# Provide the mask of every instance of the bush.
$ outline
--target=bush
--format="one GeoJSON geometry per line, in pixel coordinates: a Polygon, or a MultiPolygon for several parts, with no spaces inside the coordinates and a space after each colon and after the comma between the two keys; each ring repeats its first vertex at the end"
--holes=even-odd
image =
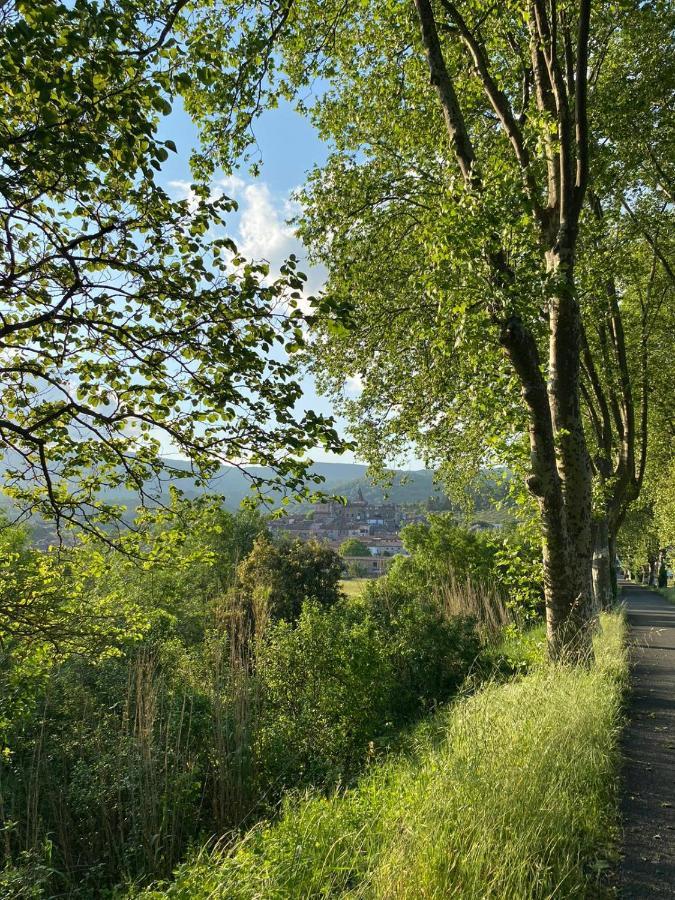
{"type": "Polygon", "coordinates": [[[252,614],[257,602],[264,600],[267,613],[273,621],[282,620],[293,622],[298,619],[304,600],[313,600],[324,606],[332,606],[341,598],[340,581],[343,574],[343,564],[339,556],[327,546],[314,541],[305,542],[297,540],[274,544],[264,535],[256,540],[250,553],[237,568],[237,594],[240,604],[252,614]]]}
{"type": "Polygon", "coordinates": [[[364,591],[362,602],[377,623],[390,661],[395,689],[392,699],[392,715],[399,721],[413,719],[432,706],[448,699],[463,681],[480,651],[480,643],[473,618],[465,615],[449,615],[437,594],[411,590],[406,581],[399,580],[394,572],[394,577],[387,577],[369,583],[364,591]]]}
{"type": "Polygon", "coordinates": [[[543,571],[539,536],[530,524],[487,533],[470,531],[455,523],[450,514],[431,515],[426,522],[407,526],[401,531],[405,546],[410,556],[396,558],[388,574],[388,582],[403,586],[408,592],[422,597],[432,593],[446,596],[454,606],[463,595],[469,611],[480,619],[490,633],[511,618],[522,624],[530,624],[544,615],[543,571]]]}
{"type": "Polygon", "coordinates": [[[375,740],[388,724],[392,691],[393,673],[386,646],[372,619],[367,616],[353,616],[343,605],[324,611],[315,603],[306,603],[295,628],[284,622],[271,627],[257,649],[256,669],[261,693],[261,716],[258,729],[257,750],[264,782],[285,783],[336,781],[362,767],[366,761],[369,742],[375,740]]]}
{"type": "Polygon", "coordinates": [[[19,828],[7,836],[17,859],[23,856],[22,845],[38,849],[50,838],[54,874],[52,880],[63,889],[71,882],[85,896],[91,896],[97,884],[116,882],[122,873],[168,873],[176,865],[187,845],[206,823],[203,804],[211,795],[205,791],[214,752],[208,696],[186,677],[185,659],[167,647],[154,649],[146,645],[124,659],[110,659],[97,665],[75,659],[67,661],[53,675],[32,719],[11,735],[14,751],[2,764],[4,815],[21,823],[19,828]]]}
{"type": "Polygon", "coordinates": [[[342,557],[347,557],[351,556],[356,557],[370,557],[372,554],[368,546],[359,540],[351,537],[350,539],[346,540],[340,545],[339,552],[342,557]]]}
{"type": "Polygon", "coordinates": [[[470,582],[483,584],[494,581],[496,548],[493,539],[480,532],[473,532],[456,524],[450,514],[430,515],[426,523],[418,523],[405,526],[401,533],[406,550],[411,554],[408,558],[399,557],[394,564],[398,571],[398,577],[404,577],[418,589],[432,588],[441,580],[450,578],[459,583],[470,582]]]}
{"type": "Polygon", "coordinates": [[[260,693],[260,720],[256,751],[264,781],[287,784],[338,782],[358,772],[396,730],[420,717],[432,706],[448,699],[459,687],[479,653],[480,645],[473,623],[464,617],[445,618],[438,607],[405,596],[383,603],[378,590],[371,590],[359,603],[343,603],[324,611],[315,603],[306,603],[295,628],[284,622],[270,628],[256,650],[256,669],[260,693]]]}
{"type": "Polygon", "coordinates": [[[254,804],[251,770],[251,725],[256,701],[250,661],[225,630],[222,592],[234,579],[235,565],[264,525],[260,517],[249,513],[230,514],[210,504],[180,504],[179,525],[168,526],[157,511],[151,527],[140,535],[146,555],[144,564],[89,542],[62,553],[64,563],[56,570],[49,555],[33,550],[22,554],[27,566],[14,568],[15,578],[2,594],[20,602],[25,592],[19,576],[28,571],[32,591],[41,586],[38,575],[49,574],[49,591],[39,594],[40,605],[51,604],[40,630],[5,641],[0,653],[0,763],[3,884],[48,883],[47,896],[59,892],[87,897],[125,877],[154,877],[172,870],[192,840],[236,826],[254,804]]]}
{"type": "Polygon", "coordinates": [[[144,895],[145,899],[226,897],[230,900],[252,900],[256,897],[318,897],[423,898],[460,897],[464,900],[515,898],[594,898],[601,895],[601,879],[617,835],[616,776],[622,695],[627,673],[623,623],[618,615],[602,615],[602,632],[596,640],[596,663],[590,668],[540,666],[527,676],[505,684],[493,684],[440,714],[434,728],[421,728],[415,753],[374,769],[354,790],[287,804],[279,823],[255,828],[233,848],[180,867],[173,883],[144,895]]]}

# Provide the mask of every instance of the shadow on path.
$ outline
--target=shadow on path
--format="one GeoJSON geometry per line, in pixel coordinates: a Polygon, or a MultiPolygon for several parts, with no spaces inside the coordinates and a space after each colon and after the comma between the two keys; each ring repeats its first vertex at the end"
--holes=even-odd
{"type": "Polygon", "coordinates": [[[653,898],[675,898],[675,605],[650,590],[633,585],[624,585],[623,597],[627,610],[632,646],[632,687],[629,709],[629,720],[623,737],[622,748],[624,758],[621,809],[624,830],[620,874],[620,897],[624,900],[649,900],[653,898]]]}

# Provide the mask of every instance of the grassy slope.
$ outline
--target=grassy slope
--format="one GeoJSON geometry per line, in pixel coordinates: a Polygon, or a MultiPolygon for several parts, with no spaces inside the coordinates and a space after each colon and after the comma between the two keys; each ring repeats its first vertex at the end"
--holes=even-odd
{"type": "Polygon", "coordinates": [[[612,850],[615,827],[615,777],[622,691],[627,672],[622,618],[616,615],[603,617],[603,630],[596,640],[596,663],[590,670],[539,666],[526,676],[505,684],[494,684],[453,704],[418,732],[416,752],[375,768],[356,788],[330,798],[312,797],[289,803],[277,824],[257,827],[228,854],[202,854],[179,870],[174,884],[143,896],[203,900],[218,897],[239,900],[323,897],[412,898],[460,898],[466,900],[600,897],[597,878],[612,850]]]}
{"type": "Polygon", "coordinates": [[[663,588],[658,591],[664,596],[664,597],[672,602],[675,602],[675,585],[668,588],[663,588]]]}

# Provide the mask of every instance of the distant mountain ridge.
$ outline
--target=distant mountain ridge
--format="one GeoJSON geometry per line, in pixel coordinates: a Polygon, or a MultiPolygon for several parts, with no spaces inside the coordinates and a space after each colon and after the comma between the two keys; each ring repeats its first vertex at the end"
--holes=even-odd
{"type": "MultiPolygon", "coordinates": [[[[375,503],[390,502],[399,505],[427,504],[434,509],[448,509],[450,505],[447,501],[442,487],[434,482],[434,471],[426,469],[408,471],[391,469],[393,476],[390,484],[374,484],[367,476],[368,468],[365,464],[334,462],[321,462],[311,465],[310,472],[324,478],[320,484],[309,486],[329,495],[342,496],[350,500],[356,499],[359,491],[368,502],[375,503]]],[[[233,511],[239,509],[243,500],[251,494],[251,482],[245,472],[264,477],[275,475],[271,468],[252,466],[243,470],[233,466],[223,468],[211,480],[208,488],[197,485],[195,479],[190,476],[164,479],[156,485],[149,486],[149,491],[157,500],[168,501],[170,486],[176,486],[188,500],[207,494],[221,495],[226,509],[233,511]]],[[[494,500],[504,500],[506,489],[492,473],[484,471],[472,491],[474,513],[493,509],[494,500]]],[[[136,492],[123,486],[104,493],[104,498],[108,502],[126,507],[128,511],[125,517],[131,519],[140,502],[136,492]]],[[[178,470],[189,471],[190,465],[187,461],[166,459],[167,464],[178,470]]],[[[282,494],[270,496],[272,508],[281,504],[282,494]]],[[[11,465],[11,461],[0,462],[0,474],[11,465]]],[[[0,494],[0,506],[10,507],[10,502],[0,494]]]]}
{"type": "MultiPolygon", "coordinates": [[[[442,495],[442,490],[433,484],[434,473],[430,470],[396,471],[391,486],[373,484],[367,476],[368,467],[362,464],[325,462],[312,464],[310,472],[324,479],[320,484],[309,483],[309,487],[325,493],[355,499],[360,489],[366,499],[372,502],[382,502],[386,500],[399,504],[423,502],[433,494],[442,495]]],[[[210,482],[208,489],[197,487],[193,478],[177,478],[163,485],[162,495],[167,494],[170,483],[181,490],[186,497],[190,498],[209,493],[222,495],[226,509],[234,510],[240,507],[242,501],[251,494],[251,481],[246,477],[245,470],[256,476],[270,477],[275,473],[268,467],[248,467],[243,471],[234,467],[223,467],[210,482]]],[[[111,491],[111,499],[131,507],[135,497],[133,491],[111,491]]],[[[177,468],[187,468],[187,464],[172,459],[169,463],[177,468]]]]}
{"type": "MultiPolygon", "coordinates": [[[[397,504],[422,502],[431,495],[443,493],[433,485],[433,471],[423,469],[409,472],[396,470],[391,487],[373,484],[367,477],[368,468],[365,464],[334,462],[319,462],[311,465],[310,472],[324,478],[320,484],[310,486],[320,491],[354,499],[360,489],[366,499],[372,502],[382,502],[386,499],[397,504]]],[[[226,509],[236,510],[251,492],[251,482],[244,472],[263,477],[271,477],[275,474],[270,467],[250,466],[243,470],[233,466],[224,466],[211,480],[208,488],[198,486],[192,476],[163,479],[150,489],[158,498],[167,499],[170,486],[175,486],[189,499],[209,493],[222,495],[226,509]]],[[[135,491],[122,486],[104,493],[106,501],[127,506],[130,511],[139,506],[139,498],[135,491]]],[[[187,461],[167,459],[167,465],[179,470],[189,471],[190,465],[187,461]]],[[[7,456],[0,463],[0,474],[12,467],[12,458],[7,456]]],[[[0,496],[0,503],[9,504],[0,496]]]]}

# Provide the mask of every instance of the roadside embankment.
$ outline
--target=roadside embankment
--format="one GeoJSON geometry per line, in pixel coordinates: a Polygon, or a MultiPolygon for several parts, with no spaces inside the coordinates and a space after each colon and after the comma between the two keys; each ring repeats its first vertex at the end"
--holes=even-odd
{"type": "Polygon", "coordinates": [[[418,898],[577,898],[602,896],[602,879],[617,842],[616,778],[622,702],[627,675],[624,620],[620,614],[603,615],[601,629],[595,640],[595,663],[587,668],[543,664],[506,683],[495,682],[451,704],[418,730],[413,751],[374,768],[355,788],[329,796],[307,796],[289,801],[277,822],[257,827],[234,846],[218,852],[203,852],[178,870],[174,882],[144,894],[144,898],[225,898],[239,900],[323,897],[418,898]]]}

